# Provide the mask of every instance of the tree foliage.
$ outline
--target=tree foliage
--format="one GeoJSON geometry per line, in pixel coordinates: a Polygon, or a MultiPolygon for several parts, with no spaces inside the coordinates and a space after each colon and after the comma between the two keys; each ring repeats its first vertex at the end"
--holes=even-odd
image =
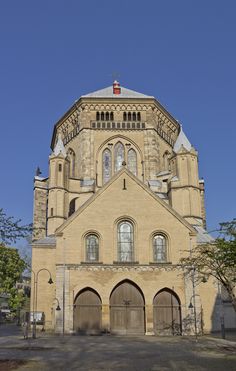
{"type": "Polygon", "coordinates": [[[211,276],[217,279],[222,286],[226,289],[233,306],[236,312],[236,294],[235,290],[236,280],[236,219],[229,222],[220,223],[219,236],[212,243],[204,244],[200,244],[191,252],[191,256],[181,259],[182,264],[190,268],[193,267],[198,273],[199,280],[211,276]]]}
{"type": "Polygon", "coordinates": [[[24,261],[19,255],[17,249],[12,248],[1,245],[0,248],[0,294],[4,293],[8,295],[9,299],[8,303],[10,308],[14,310],[18,308],[23,304],[24,300],[23,293],[19,292],[16,287],[16,282],[20,280],[22,274],[26,267],[26,263],[24,261]]]}
{"type": "Polygon", "coordinates": [[[20,256],[16,248],[7,247],[7,245],[15,241],[19,238],[25,238],[30,234],[32,229],[30,225],[21,225],[21,220],[16,220],[12,217],[8,217],[2,209],[0,209],[0,294],[3,293],[7,295],[10,308],[14,310],[22,305],[24,301],[24,297],[23,293],[18,291],[16,287],[16,282],[20,280],[22,274],[26,267],[26,263],[20,256]]]}
{"type": "Polygon", "coordinates": [[[8,217],[5,213],[1,207],[0,209],[0,245],[2,245],[6,246],[6,245],[16,241],[19,238],[23,238],[27,237],[32,230],[32,226],[30,225],[20,225],[21,221],[20,219],[15,221],[13,217],[8,217]]]}

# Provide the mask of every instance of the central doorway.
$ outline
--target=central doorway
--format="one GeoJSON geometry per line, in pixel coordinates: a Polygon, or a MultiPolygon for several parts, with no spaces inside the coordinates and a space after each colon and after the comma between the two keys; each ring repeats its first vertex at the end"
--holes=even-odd
{"type": "Polygon", "coordinates": [[[110,319],[111,333],[115,334],[126,335],[143,335],[145,332],[145,324],[144,320],[145,316],[145,307],[144,298],[142,293],[140,289],[133,283],[129,281],[123,281],[115,287],[111,294],[110,299],[110,319]]]}
{"type": "Polygon", "coordinates": [[[93,335],[101,333],[101,313],[102,305],[101,300],[98,294],[94,290],[87,288],[80,292],[77,296],[74,303],[74,331],[80,334],[84,334],[93,335]]]}

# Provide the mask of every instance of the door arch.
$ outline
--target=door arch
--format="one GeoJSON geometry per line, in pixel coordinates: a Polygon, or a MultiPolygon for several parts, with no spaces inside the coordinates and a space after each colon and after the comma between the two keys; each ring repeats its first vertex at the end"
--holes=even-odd
{"type": "Polygon", "coordinates": [[[154,327],[154,331],[156,335],[181,335],[182,331],[181,314],[181,306],[180,301],[177,295],[171,290],[167,288],[164,288],[155,295],[153,302],[153,309],[154,327]]]}
{"type": "Polygon", "coordinates": [[[129,334],[138,334],[143,335],[145,332],[145,306],[144,299],[143,295],[141,291],[133,282],[127,280],[118,284],[113,290],[110,296],[110,319],[111,333],[116,334],[120,334],[124,335],[129,334]]]}
{"type": "Polygon", "coordinates": [[[81,334],[96,334],[101,332],[101,315],[102,303],[100,297],[97,292],[90,288],[86,288],[81,291],[76,297],[74,303],[74,331],[81,334]]]}

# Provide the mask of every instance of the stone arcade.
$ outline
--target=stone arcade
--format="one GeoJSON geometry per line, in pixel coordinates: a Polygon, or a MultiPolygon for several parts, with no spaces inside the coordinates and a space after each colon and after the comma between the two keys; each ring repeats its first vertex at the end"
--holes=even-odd
{"type": "Polygon", "coordinates": [[[63,116],[54,127],[51,146],[52,152],[49,158],[49,178],[36,176],[34,186],[34,220],[35,234],[32,249],[32,270],[38,275],[37,286],[37,308],[35,308],[34,281],[32,276],[32,291],[31,310],[45,313],[45,328],[54,330],[59,333],[96,333],[101,332],[123,334],[183,334],[200,330],[210,331],[214,328],[213,319],[216,310],[217,287],[213,281],[195,286],[190,278],[185,278],[179,262],[181,257],[186,256],[197,243],[210,241],[211,237],[205,232],[204,181],[198,178],[198,154],[185,135],[181,126],[155,98],[122,87],[116,80],[112,86],[81,97],[63,116]],[[48,270],[54,282],[48,286],[48,270]],[[62,311],[55,311],[59,302],[62,311]]]}

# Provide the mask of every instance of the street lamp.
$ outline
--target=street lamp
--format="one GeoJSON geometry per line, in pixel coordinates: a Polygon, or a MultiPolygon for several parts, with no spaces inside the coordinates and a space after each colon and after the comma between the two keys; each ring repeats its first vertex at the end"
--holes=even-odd
{"type": "Polygon", "coordinates": [[[36,339],[36,322],[35,313],[37,313],[37,304],[38,286],[38,277],[40,272],[42,271],[46,271],[48,272],[50,277],[49,276],[48,284],[52,284],[53,282],[50,271],[46,268],[42,268],[36,273],[31,269],[32,272],[34,276],[34,287],[33,304],[33,325],[32,338],[36,339]]]}
{"type": "Polygon", "coordinates": [[[56,298],[53,299],[57,301],[57,306],[55,310],[58,311],[62,310],[61,309],[59,304],[59,300],[56,298]]]}

